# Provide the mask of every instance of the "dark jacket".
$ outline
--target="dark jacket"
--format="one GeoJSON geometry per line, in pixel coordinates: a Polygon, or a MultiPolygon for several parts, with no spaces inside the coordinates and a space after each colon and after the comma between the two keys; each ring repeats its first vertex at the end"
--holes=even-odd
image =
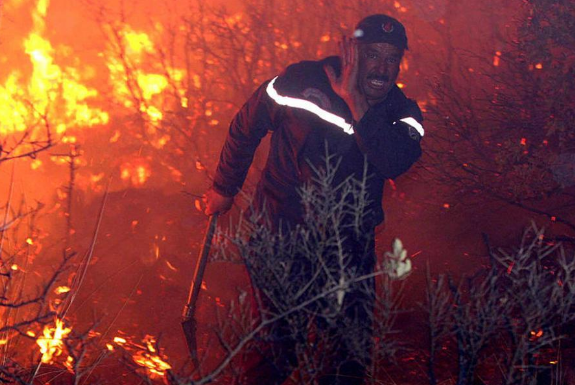
{"type": "Polygon", "coordinates": [[[256,191],[255,206],[261,206],[265,200],[271,218],[299,224],[303,216],[297,189],[315,175],[312,166],[318,167],[325,165],[326,145],[329,153],[341,158],[338,174],[338,182],[349,176],[363,177],[365,158],[368,163],[368,194],[371,202],[369,225],[374,227],[383,221],[381,202],[385,179],[393,179],[405,172],[421,155],[420,140],[423,133],[421,127],[417,129],[399,120],[411,116],[416,127],[423,119],[416,102],[407,98],[397,86],[393,87],[385,100],[371,107],[359,122],[352,126],[352,115],[346,104],[333,90],[323,69],[325,64],[330,64],[338,73],[340,69],[339,57],[330,57],[320,61],[304,61],[290,66],[279,76],[262,84],[233,119],[220,158],[213,184],[215,191],[226,196],[234,196],[241,189],[258,144],[268,131],[272,131],[271,144],[268,159],[256,191]]]}

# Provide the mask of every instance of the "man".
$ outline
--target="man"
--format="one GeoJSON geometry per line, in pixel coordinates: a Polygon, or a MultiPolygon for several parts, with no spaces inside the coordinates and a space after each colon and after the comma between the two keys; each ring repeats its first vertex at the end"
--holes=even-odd
{"type": "MultiPolygon", "coordinates": [[[[374,228],[384,220],[381,202],[385,179],[395,178],[405,172],[421,155],[420,141],[423,136],[422,117],[417,104],[406,97],[395,84],[403,54],[408,47],[404,26],[394,18],[380,14],[367,17],[359,22],[352,38],[344,38],[340,45],[341,57],[330,57],[320,61],[305,61],[290,66],[280,75],[262,84],[232,121],[211,189],[205,194],[206,214],[223,213],[231,208],[234,197],[241,188],[260,140],[271,130],[272,134],[268,160],[257,187],[254,205],[258,209],[265,207],[275,229],[290,228],[302,223],[304,214],[298,189],[313,179],[317,172],[326,162],[326,149],[340,161],[333,186],[349,177],[361,178],[367,166],[368,213],[363,219],[361,240],[353,236],[345,237],[344,248],[352,257],[351,268],[363,273],[372,271],[375,260],[373,238],[374,228]]],[[[359,298],[368,301],[360,306],[349,305],[337,324],[341,327],[356,326],[360,333],[359,355],[353,352],[352,344],[343,341],[320,384],[361,384],[368,364],[371,345],[371,297],[352,287],[346,300],[357,303],[359,298]]],[[[279,325],[271,334],[281,341],[271,348],[274,358],[264,359],[247,373],[247,383],[281,384],[295,364],[293,357],[294,342],[282,335],[288,325],[279,325]]],[[[259,290],[267,283],[258,281],[258,268],[258,263],[247,265],[252,281],[259,290]]],[[[276,309],[277,298],[268,298],[263,307],[276,309]]],[[[274,290],[264,287],[266,294],[274,290]]]]}

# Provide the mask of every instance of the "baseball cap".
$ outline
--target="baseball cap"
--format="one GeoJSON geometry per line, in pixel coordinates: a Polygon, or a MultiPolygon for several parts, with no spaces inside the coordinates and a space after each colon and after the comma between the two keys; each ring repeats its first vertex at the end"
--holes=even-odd
{"type": "Polygon", "coordinates": [[[406,32],[404,27],[399,21],[392,17],[382,14],[374,14],[362,19],[357,25],[352,36],[360,43],[380,43],[382,42],[391,44],[401,49],[408,49],[406,32]]]}

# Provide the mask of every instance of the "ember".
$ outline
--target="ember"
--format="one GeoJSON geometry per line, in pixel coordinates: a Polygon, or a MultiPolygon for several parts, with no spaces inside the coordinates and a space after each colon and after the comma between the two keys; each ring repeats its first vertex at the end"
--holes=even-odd
{"type": "Polygon", "coordinates": [[[134,362],[141,366],[145,368],[147,372],[154,376],[164,376],[167,370],[171,369],[171,367],[168,363],[164,361],[156,351],[156,349],[154,345],[156,342],[154,338],[150,336],[146,336],[143,342],[146,344],[145,349],[140,350],[136,352],[133,356],[134,362]]]}
{"type": "Polygon", "coordinates": [[[71,290],[70,287],[66,286],[59,286],[53,291],[57,294],[63,294],[69,292],[71,290]]]}

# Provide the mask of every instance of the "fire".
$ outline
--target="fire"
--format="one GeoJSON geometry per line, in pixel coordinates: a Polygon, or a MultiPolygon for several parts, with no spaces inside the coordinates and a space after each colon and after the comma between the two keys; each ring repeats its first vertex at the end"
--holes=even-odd
{"type": "MultiPolygon", "coordinates": [[[[132,30],[129,26],[124,25],[120,27],[110,27],[108,32],[115,37],[113,47],[108,48],[121,52],[124,62],[116,55],[107,55],[107,65],[110,75],[110,79],[114,89],[114,96],[124,107],[131,108],[136,107],[152,125],[163,120],[164,116],[162,112],[164,101],[162,95],[170,83],[164,71],[151,72],[145,72],[142,68],[146,58],[157,51],[154,43],[148,34],[132,30]],[[131,69],[126,73],[128,65],[131,69]]],[[[183,80],[185,73],[181,70],[167,67],[167,72],[171,81],[177,84],[183,80]]],[[[181,98],[185,94],[184,87],[181,87],[181,98]]]]}
{"type": "Polygon", "coordinates": [[[66,286],[58,286],[54,291],[57,295],[62,294],[69,292],[71,290],[70,287],[66,286]]]}
{"type": "Polygon", "coordinates": [[[46,325],[43,332],[43,336],[39,337],[36,341],[40,348],[42,354],[41,363],[52,363],[54,356],[58,356],[62,354],[63,340],[71,331],[70,327],[65,329],[63,320],[56,318],[54,327],[46,325]]]}
{"type": "MultiPolygon", "coordinates": [[[[171,365],[165,361],[156,347],[156,339],[152,336],[146,335],[142,342],[144,344],[135,343],[127,338],[116,336],[113,341],[115,344],[120,346],[124,349],[132,352],[132,358],[134,362],[146,370],[147,375],[151,377],[159,377],[164,376],[167,370],[171,369],[171,365]]],[[[112,352],[116,348],[111,344],[109,342],[106,346],[108,350],[112,352]]]]}
{"type": "MultiPolygon", "coordinates": [[[[49,123],[55,127],[58,134],[63,134],[68,127],[92,126],[107,123],[109,119],[108,113],[99,109],[90,107],[86,102],[98,95],[97,91],[80,83],[80,77],[77,69],[66,67],[62,67],[53,61],[55,54],[62,57],[70,56],[66,47],[55,47],[44,37],[46,28],[45,21],[49,0],[38,0],[32,15],[33,23],[32,30],[24,41],[23,47],[32,65],[32,72],[26,82],[20,70],[15,70],[11,72],[0,86],[0,133],[6,135],[26,131],[37,125],[42,125],[42,115],[48,116],[53,120],[49,123]]],[[[32,139],[37,139],[39,134],[32,131],[32,139]]]]}
{"type": "Polygon", "coordinates": [[[131,184],[137,186],[141,186],[145,184],[148,179],[151,175],[151,171],[148,165],[141,162],[125,162],[121,167],[121,179],[131,182],[131,184]]]}
{"type": "Polygon", "coordinates": [[[164,376],[167,370],[171,369],[171,365],[164,361],[158,354],[154,345],[156,341],[155,341],[154,337],[148,335],[145,337],[144,342],[146,344],[145,348],[138,351],[133,355],[134,362],[143,367],[152,375],[160,376],[164,376]]]}
{"type": "Polygon", "coordinates": [[[501,53],[500,51],[497,51],[494,56],[493,59],[493,66],[497,67],[498,66],[500,65],[500,61],[501,53]]]}
{"type": "Polygon", "coordinates": [[[127,342],[127,340],[125,338],[121,337],[115,337],[114,340],[115,343],[122,345],[122,344],[126,344],[127,342]]]}
{"type": "Polygon", "coordinates": [[[74,361],[73,357],[69,356],[68,355],[66,362],[65,360],[64,365],[68,370],[69,372],[74,373],[74,361]]]}

